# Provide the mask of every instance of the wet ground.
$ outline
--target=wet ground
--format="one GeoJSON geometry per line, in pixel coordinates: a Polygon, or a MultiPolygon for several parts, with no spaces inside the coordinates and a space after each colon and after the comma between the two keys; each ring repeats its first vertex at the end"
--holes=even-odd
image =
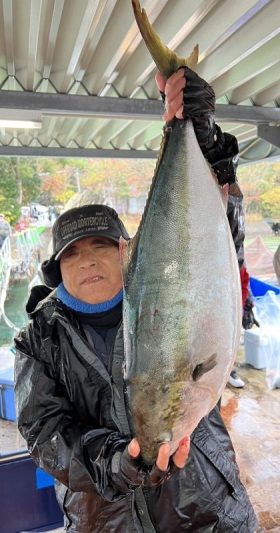
{"type": "Polygon", "coordinates": [[[237,371],[245,382],[245,389],[235,389],[227,386],[222,399],[222,414],[231,436],[236,451],[237,459],[240,468],[241,478],[246,487],[259,521],[262,532],[280,533],[280,389],[269,390],[266,383],[264,370],[257,370],[244,363],[243,350],[239,351],[237,371]]]}

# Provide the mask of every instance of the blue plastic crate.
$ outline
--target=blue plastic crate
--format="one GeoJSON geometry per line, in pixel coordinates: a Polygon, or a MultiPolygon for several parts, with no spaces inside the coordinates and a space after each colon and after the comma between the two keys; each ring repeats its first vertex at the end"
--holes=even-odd
{"type": "Polygon", "coordinates": [[[272,291],[276,294],[280,294],[280,287],[275,286],[271,284],[266,283],[256,278],[252,277],[250,279],[250,286],[252,293],[254,297],[260,297],[265,295],[268,290],[272,291]]]}
{"type": "Polygon", "coordinates": [[[39,489],[40,489],[52,486],[54,485],[54,478],[46,472],[39,468],[37,468],[36,471],[36,488],[39,489]]]}
{"type": "Polygon", "coordinates": [[[0,372],[0,418],[12,421],[16,420],[15,398],[14,391],[14,367],[12,366],[0,372]]]}
{"type": "Polygon", "coordinates": [[[52,530],[63,525],[63,517],[56,500],[53,482],[49,475],[44,479],[43,473],[38,473],[36,465],[30,457],[20,455],[5,459],[2,459],[0,466],[0,533],[10,533],[48,531],[52,530]]]}

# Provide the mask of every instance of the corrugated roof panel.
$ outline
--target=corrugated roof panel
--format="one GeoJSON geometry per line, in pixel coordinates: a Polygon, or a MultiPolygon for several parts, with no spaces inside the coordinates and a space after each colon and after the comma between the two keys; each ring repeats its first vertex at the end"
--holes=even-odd
{"type": "MultiPolygon", "coordinates": [[[[162,122],[147,118],[146,109],[141,120],[135,101],[158,99],[158,92],[154,80],[155,66],[144,44],[134,19],[130,0],[2,0],[0,7],[0,91],[7,91],[5,101],[11,103],[10,92],[36,93],[42,102],[42,109],[36,112],[42,115],[42,129],[34,131],[0,130],[0,145],[20,146],[23,154],[25,147],[70,147],[78,151],[84,148],[94,149],[112,150],[116,147],[119,156],[131,149],[135,157],[135,150],[156,150],[160,143],[162,122]],[[130,97],[123,108],[132,113],[122,118],[94,117],[89,99],[89,117],[85,119],[85,107],[83,103],[83,115],[69,107],[66,99],[62,101],[62,109],[44,109],[43,95],[50,93],[72,94],[79,109],[81,94],[90,99],[92,94],[100,97],[130,97]]],[[[213,84],[218,100],[228,111],[221,127],[237,135],[243,150],[242,161],[249,157],[276,157],[278,148],[261,139],[257,139],[257,123],[273,124],[279,120],[277,107],[280,99],[279,64],[280,33],[279,18],[279,0],[193,0],[189,2],[182,0],[142,0],[141,3],[162,40],[181,55],[188,55],[197,42],[200,46],[198,73],[213,84]],[[259,113],[254,113],[254,105],[270,107],[271,113],[269,120],[259,113]],[[236,115],[238,123],[232,121],[232,109],[227,104],[234,104],[239,111],[236,115]],[[249,125],[247,108],[252,107],[249,125]]],[[[32,115],[33,107],[24,103],[22,108],[32,115]]],[[[5,113],[9,113],[8,105],[2,104],[5,113]]],[[[161,111],[161,106],[157,106],[157,113],[161,111]]]]}

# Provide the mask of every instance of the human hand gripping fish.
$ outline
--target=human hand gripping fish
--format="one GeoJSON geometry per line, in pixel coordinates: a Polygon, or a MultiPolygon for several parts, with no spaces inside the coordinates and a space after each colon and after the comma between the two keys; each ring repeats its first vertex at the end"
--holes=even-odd
{"type": "Polygon", "coordinates": [[[159,90],[163,97],[165,104],[165,111],[162,117],[165,122],[171,121],[175,117],[179,119],[183,119],[183,90],[186,85],[186,80],[184,74],[184,69],[182,68],[173,74],[166,80],[162,74],[158,70],[155,77],[156,84],[159,90]]]}
{"type": "Polygon", "coordinates": [[[189,437],[185,437],[180,442],[176,451],[171,456],[171,447],[169,443],[165,443],[160,446],[158,450],[158,454],[154,464],[147,465],[141,456],[141,451],[140,446],[136,438],[132,439],[124,451],[120,454],[118,467],[117,470],[131,486],[142,486],[155,487],[160,485],[170,478],[178,469],[184,468],[189,453],[190,445],[190,441],[189,437]]]}
{"type": "MultiPolygon", "coordinates": [[[[186,438],[182,439],[176,451],[172,457],[172,461],[176,467],[180,469],[184,467],[187,459],[190,447],[190,441],[189,437],[184,437],[186,438]]],[[[169,443],[163,443],[159,448],[158,455],[156,461],[156,467],[162,472],[166,472],[170,467],[170,458],[171,448],[169,443]]],[[[128,453],[133,459],[137,459],[140,455],[140,445],[135,437],[128,445],[128,453]]]]}

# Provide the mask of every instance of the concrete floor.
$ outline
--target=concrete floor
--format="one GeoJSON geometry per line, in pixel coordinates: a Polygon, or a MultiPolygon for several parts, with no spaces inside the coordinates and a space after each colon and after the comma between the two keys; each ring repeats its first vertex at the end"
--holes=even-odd
{"type": "Polygon", "coordinates": [[[280,533],[280,389],[269,390],[265,380],[265,371],[255,369],[244,363],[243,350],[240,350],[238,358],[240,362],[237,366],[238,373],[246,383],[244,389],[226,388],[222,399],[222,415],[230,433],[236,453],[242,480],[247,489],[250,498],[260,523],[260,532],[280,533]]]}

